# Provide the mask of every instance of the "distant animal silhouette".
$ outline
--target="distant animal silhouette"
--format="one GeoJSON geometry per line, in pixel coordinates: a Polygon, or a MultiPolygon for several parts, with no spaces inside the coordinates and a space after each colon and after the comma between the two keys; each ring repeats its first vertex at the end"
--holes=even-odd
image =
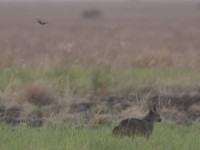
{"type": "Polygon", "coordinates": [[[98,19],[102,17],[102,14],[100,10],[96,9],[90,9],[92,10],[87,10],[82,13],[82,17],[86,19],[98,19]]]}
{"type": "Polygon", "coordinates": [[[40,20],[42,19],[37,19],[37,22],[41,25],[45,25],[49,23],[45,21],[40,20]]]}
{"type": "Polygon", "coordinates": [[[117,135],[119,135],[124,136],[122,135],[129,136],[143,136],[147,138],[150,136],[153,130],[155,122],[161,122],[162,119],[161,119],[160,115],[157,110],[157,106],[155,104],[153,107],[152,106],[146,116],[141,119],[133,118],[128,118],[121,121],[118,126],[117,126],[113,129],[112,134],[117,135]]]}

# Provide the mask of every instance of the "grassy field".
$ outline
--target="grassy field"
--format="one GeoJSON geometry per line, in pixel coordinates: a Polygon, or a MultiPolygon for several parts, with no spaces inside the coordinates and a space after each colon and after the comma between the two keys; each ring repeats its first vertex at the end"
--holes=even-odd
{"type": "Polygon", "coordinates": [[[162,91],[166,88],[176,86],[184,86],[199,82],[199,50],[200,46],[199,41],[199,3],[192,1],[191,3],[187,2],[138,2],[94,2],[78,3],[74,2],[62,3],[1,3],[0,8],[0,19],[2,23],[0,27],[0,92],[12,94],[13,85],[18,90],[25,87],[29,83],[45,81],[52,85],[59,94],[67,93],[74,95],[87,95],[96,93],[100,94],[111,93],[122,93],[127,91],[140,89],[144,87],[156,87],[162,91]],[[82,17],[83,12],[94,8],[99,10],[102,15],[100,19],[93,20],[82,17]],[[35,20],[38,16],[50,23],[46,26],[40,26],[35,20]]]}
{"type": "Polygon", "coordinates": [[[4,92],[9,91],[11,87],[13,91],[14,90],[18,90],[14,92],[18,92],[28,85],[37,82],[45,82],[51,85],[57,93],[58,92],[61,96],[67,93],[71,95],[84,96],[94,94],[121,93],[128,91],[138,91],[144,88],[149,88],[149,90],[152,88],[159,89],[162,91],[168,88],[179,86],[185,86],[194,84],[200,81],[200,72],[192,70],[188,68],[166,68],[162,69],[153,67],[145,68],[140,68],[136,67],[127,69],[121,68],[105,68],[87,68],[83,66],[79,65],[72,65],[68,66],[62,66],[54,67],[43,69],[26,69],[13,67],[11,68],[0,68],[0,83],[1,81],[0,90],[4,92]]]}
{"type": "Polygon", "coordinates": [[[3,150],[12,150],[10,149],[19,150],[79,150],[95,150],[93,149],[102,150],[114,150],[112,149],[121,150],[128,150],[133,149],[142,150],[146,149],[151,150],[194,150],[198,149],[200,145],[199,140],[199,136],[200,130],[199,126],[178,126],[167,124],[158,124],[155,129],[151,137],[147,140],[142,137],[133,138],[127,137],[118,138],[111,135],[111,128],[105,127],[95,129],[81,128],[69,128],[65,127],[61,128],[43,128],[35,129],[23,127],[13,129],[3,126],[0,127],[0,149],[3,150]]]}
{"type": "Polygon", "coordinates": [[[195,1],[166,1],[160,2],[156,1],[98,2],[52,2],[30,3],[23,2],[15,3],[0,3],[0,111],[0,122],[8,125],[0,125],[0,150],[114,150],[127,150],[131,149],[144,150],[195,150],[199,148],[200,130],[199,124],[200,96],[199,92],[200,74],[199,64],[200,34],[200,8],[199,2],[195,1]],[[128,137],[118,138],[111,135],[112,126],[121,119],[128,116],[143,116],[146,110],[142,110],[148,103],[150,97],[162,106],[160,112],[163,120],[171,120],[174,124],[162,123],[156,125],[155,131],[149,140],[139,137],[133,139],[128,137]],[[95,19],[83,17],[83,13],[94,9],[100,11],[100,17],[95,19]],[[38,17],[50,23],[41,27],[36,21],[38,17]],[[76,126],[84,125],[80,128],[72,127],[63,127],[69,121],[76,126]],[[174,123],[191,125],[176,125],[174,123]]]}

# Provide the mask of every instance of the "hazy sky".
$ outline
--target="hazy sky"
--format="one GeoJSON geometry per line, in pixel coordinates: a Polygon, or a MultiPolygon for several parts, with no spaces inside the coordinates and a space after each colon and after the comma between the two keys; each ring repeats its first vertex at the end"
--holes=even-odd
{"type": "Polygon", "coordinates": [[[0,0],[0,2],[22,2],[20,1],[27,2],[51,2],[66,1],[78,1],[82,2],[86,1],[84,2],[89,1],[100,1],[98,2],[105,1],[119,1],[123,2],[132,1],[150,1],[148,2],[155,1],[161,2],[163,1],[167,2],[168,1],[174,2],[175,1],[182,2],[180,1],[185,2],[183,1],[188,2],[193,1],[194,3],[194,1],[198,2],[199,1],[200,3],[200,0],[0,0]]]}
{"type": "Polygon", "coordinates": [[[87,1],[130,1],[128,0],[0,0],[1,1],[5,1],[6,2],[11,1],[15,2],[20,1],[25,1],[25,2],[29,1],[33,1],[34,2],[35,1],[36,2],[40,1],[41,2],[56,1],[54,2],[61,1],[82,1],[80,2],[87,1]]]}
{"type": "Polygon", "coordinates": [[[37,2],[40,1],[42,2],[55,1],[55,2],[58,1],[83,1],[81,2],[86,1],[200,1],[200,0],[0,0],[0,1],[9,2],[13,2],[11,1],[15,2],[22,1],[28,2],[27,1],[37,2]]]}

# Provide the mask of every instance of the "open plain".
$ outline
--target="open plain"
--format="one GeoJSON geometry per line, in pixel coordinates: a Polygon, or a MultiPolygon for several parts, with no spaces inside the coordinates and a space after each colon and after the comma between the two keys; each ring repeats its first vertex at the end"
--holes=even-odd
{"type": "Polygon", "coordinates": [[[0,149],[4,150],[13,149],[36,149],[50,149],[113,149],[113,145],[118,149],[148,149],[195,149],[199,147],[197,142],[199,130],[200,114],[200,8],[199,1],[180,1],[150,1],[100,2],[0,2],[0,121],[1,125],[0,130],[0,149]],[[110,136],[112,129],[121,119],[136,116],[144,116],[148,106],[154,103],[158,104],[160,113],[164,121],[155,128],[152,138],[146,143],[145,139],[136,138],[135,143],[132,143],[132,139],[127,137],[120,139],[110,136]],[[48,139],[56,144],[50,147],[43,145],[48,139]],[[37,19],[46,20],[49,24],[42,25],[38,23],[37,19]],[[167,144],[170,138],[172,145],[167,144]],[[16,144],[17,148],[11,147],[16,144]],[[61,132],[66,129],[66,133],[61,132]],[[37,139],[36,136],[43,140],[37,139]],[[41,127],[36,129],[33,127],[41,127]]]}

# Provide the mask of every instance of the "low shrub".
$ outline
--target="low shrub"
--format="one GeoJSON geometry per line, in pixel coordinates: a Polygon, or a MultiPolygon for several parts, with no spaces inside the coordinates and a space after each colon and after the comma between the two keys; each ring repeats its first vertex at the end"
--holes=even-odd
{"type": "Polygon", "coordinates": [[[47,84],[43,82],[38,82],[40,83],[34,83],[26,87],[24,91],[24,97],[25,101],[26,101],[37,106],[41,106],[48,105],[55,103],[56,103],[56,98],[57,100],[56,96],[57,97],[55,92],[50,85],[47,84]]]}

